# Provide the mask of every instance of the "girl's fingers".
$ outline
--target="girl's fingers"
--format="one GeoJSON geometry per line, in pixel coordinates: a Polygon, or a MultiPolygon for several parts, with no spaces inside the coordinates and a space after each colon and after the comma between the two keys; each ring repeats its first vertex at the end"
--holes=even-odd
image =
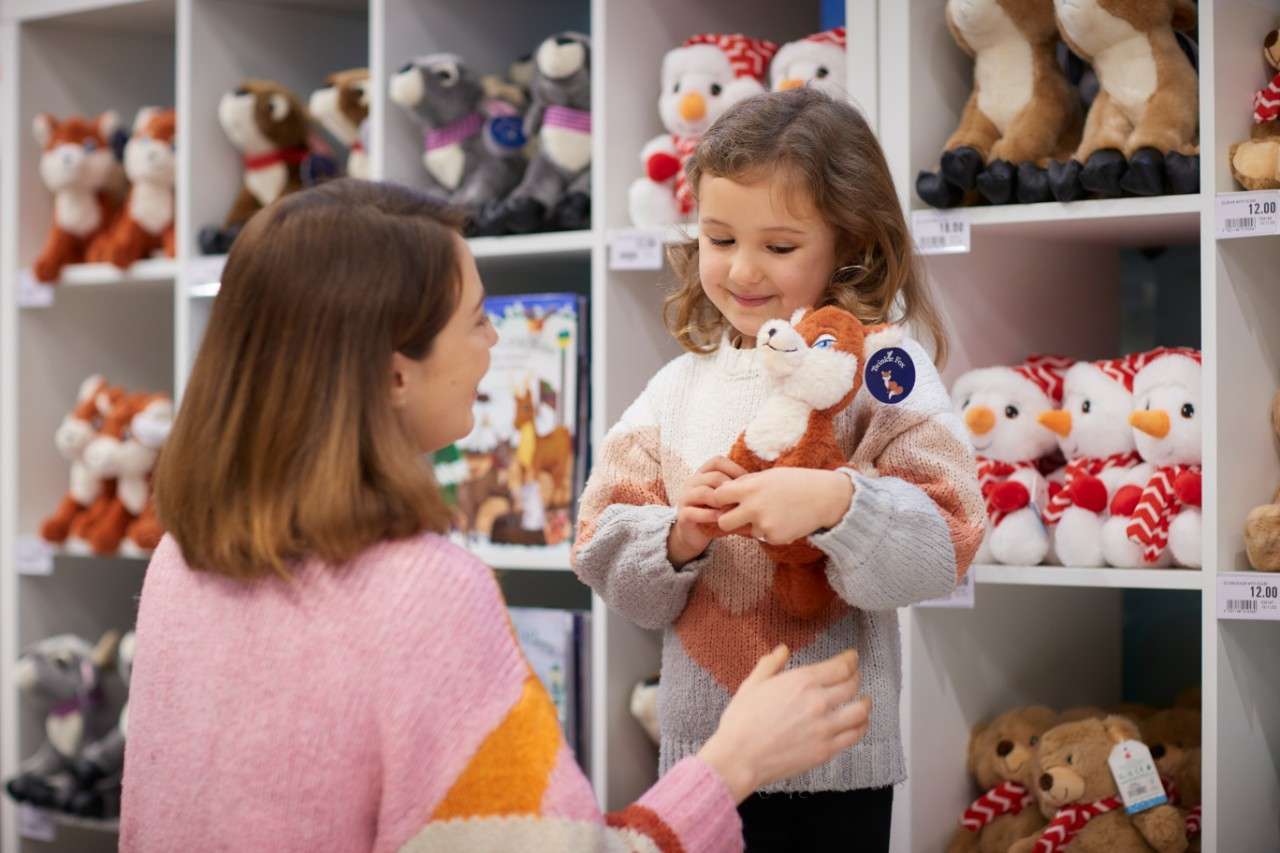
{"type": "Polygon", "coordinates": [[[858,728],[866,725],[869,720],[869,703],[861,699],[842,706],[832,714],[832,720],[834,727],[837,732],[845,730],[858,728]]]}
{"type": "Polygon", "coordinates": [[[721,456],[712,458],[700,468],[698,473],[705,473],[713,471],[721,472],[731,478],[737,478],[745,475],[747,472],[745,468],[726,457],[721,456]]]}
{"type": "Polygon", "coordinates": [[[740,506],[738,506],[723,513],[718,521],[720,528],[726,532],[730,532],[750,525],[753,516],[751,512],[740,506]]]}
{"type": "Polygon", "coordinates": [[[681,518],[690,522],[698,524],[717,525],[721,512],[717,510],[705,507],[693,506],[687,506],[681,510],[681,518]]]}
{"type": "Polygon", "coordinates": [[[849,650],[819,663],[810,665],[809,669],[814,683],[824,687],[833,687],[859,677],[859,665],[857,651],[849,650]]]}
{"type": "Polygon", "coordinates": [[[739,690],[747,686],[767,679],[775,675],[783,669],[790,655],[788,647],[784,644],[776,647],[769,653],[761,657],[751,672],[739,688],[739,690]]]}
{"type": "Polygon", "coordinates": [[[849,679],[841,682],[831,687],[825,688],[825,696],[828,703],[828,707],[837,708],[851,702],[857,697],[860,686],[860,672],[849,679]]]}

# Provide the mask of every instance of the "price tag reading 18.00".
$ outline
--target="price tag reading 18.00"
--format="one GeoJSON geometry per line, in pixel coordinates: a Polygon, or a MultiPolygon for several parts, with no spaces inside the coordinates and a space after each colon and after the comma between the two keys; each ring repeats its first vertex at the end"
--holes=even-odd
{"type": "Polygon", "coordinates": [[[961,254],[971,252],[971,232],[969,220],[962,214],[940,211],[915,211],[912,215],[912,234],[918,250],[922,254],[961,254]]]}
{"type": "Polygon", "coordinates": [[[1216,198],[1216,212],[1217,238],[1222,239],[1275,235],[1280,234],[1280,191],[1261,191],[1257,192],[1220,193],[1216,198]]]}
{"type": "Polygon", "coordinates": [[[1217,575],[1217,601],[1218,617],[1223,619],[1280,620],[1280,575],[1257,572],[1240,572],[1236,573],[1221,573],[1217,575]]]}

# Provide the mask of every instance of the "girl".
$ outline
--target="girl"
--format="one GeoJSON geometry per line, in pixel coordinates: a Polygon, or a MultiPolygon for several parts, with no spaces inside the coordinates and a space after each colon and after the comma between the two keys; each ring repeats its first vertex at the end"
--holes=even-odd
{"type": "Polygon", "coordinates": [[[915,368],[914,390],[886,405],[861,392],[836,425],[849,466],[839,471],[776,469],[749,475],[722,455],[758,412],[767,387],[753,347],[761,324],[807,306],[838,304],[868,323],[915,320],[945,353],[943,329],[913,260],[910,237],[879,145],[856,109],[809,88],[754,97],[734,107],[706,133],[687,168],[698,201],[699,237],[671,254],[681,286],[668,300],[667,325],[688,352],[661,370],[607,435],[582,500],[574,570],[614,608],[642,627],[665,630],[660,695],[661,769],[668,772],[710,739],[715,721],[763,651],[785,641],[799,664],[856,647],[874,706],[867,738],[820,767],[763,787],[741,807],[748,851],[846,849],[887,850],[893,785],[905,777],[898,717],[901,666],[896,608],[949,593],[966,570],[982,537],[984,509],[970,448],[933,364],[923,348],[910,338],[902,344],[915,368]],[[770,593],[772,566],[757,542],[743,536],[711,540],[702,525],[717,525],[725,532],[749,525],[755,537],[780,544],[808,536],[827,556],[827,579],[839,599],[812,618],[792,617],[770,593]]]}
{"type": "Polygon", "coordinates": [[[725,710],[717,733],[632,807],[605,820],[560,733],[553,706],[515,641],[498,585],[488,569],[438,535],[450,517],[423,456],[468,434],[473,402],[496,338],[483,307],[484,290],[456,219],[412,190],[350,179],[286,197],[255,216],[235,242],[176,424],[156,475],[157,508],[169,532],[149,566],[140,605],[127,746],[120,847],[125,851],[449,851],[741,850],[737,804],[755,787],[819,764],[859,740],[868,719],[852,655],[782,674],[784,648],[765,656],[725,710]]]}

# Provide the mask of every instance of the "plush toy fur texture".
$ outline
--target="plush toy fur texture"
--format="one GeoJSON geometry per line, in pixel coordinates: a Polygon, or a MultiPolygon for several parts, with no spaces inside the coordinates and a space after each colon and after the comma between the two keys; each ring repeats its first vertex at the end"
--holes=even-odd
{"type": "MultiPolygon", "coordinates": [[[[1032,772],[1037,781],[1034,789],[1043,815],[1051,820],[1058,810],[1068,806],[1091,804],[1119,794],[1108,764],[1113,746],[1125,740],[1141,740],[1141,735],[1136,723],[1123,717],[1111,716],[1104,719],[1095,718],[1062,724],[1050,730],[1042,737],[1036,753],[1032,772]]],[[[1122,807],[1090,819],[1063,849],[1068,853],[1146,853],[1153,850],[1163,853],[1181,853],[1188,848],[1183,817],[1172,805],[1164,804],[1129,817],[1122,807]]],[[[1009,848],[1009,853],[1033,853],[1040,832],[1023,838],[1009,848]]]]}
{"type": "MultiPolygon", "coordinates": [[[[1013,709],[974,729],[970,739],[968,754],[968,768],[980,792],[987,792],[1006,782],[1020,783],[1030,792],[1036,782],[1031,776],[1035,752],[1040,737],[1057,723],[1058,716],[1052,709],[1042,706],[1028,706],[1013,709]]],[[[947,848],[947,853],[1004,853],[1012,843],[1039,830],[1046,822],[1037,805],[1033,804],[1017,812],[998,815],[976,832],[962,827],[958,828],[947,848]]]]}
{"type": "Polygon", "coordinates": [[[1058,37],[1052,0],[949,0],[946,6],[947,24],[956,43],[975,60],[972,90],[955,131],[945,144],[940,172],[920,172],[916,190],[923,200],[936,207],[953,207],[978,191],[989,203],[1034,202],[1050,200],[1046,168],[1051,159],[1066,159],[1079,143],[1083,121],[1081,102],[1058,63],[1056,52],[1058,37]]]}
{"type": "Polygon", "coordinates": [[[64,266],[85,261],[89,247],[96,238],[111,227],[118,212],[118,201],[111,189],[120,182],[120,167],[109,143],[120,122],[114,112],[106,112],[94,119],[75,116],[60,120],[46,113],[35,117],[33,129],[36,141],[43,149],[39,166],[41,179],[53,196],[53,220],[44,246],[33,264],[33,273],[38,282],[53,283],[58,280],[64,266]]]}
{"type": "MultiPolygon", "coordinates": [[[[1256,570],[1271,572],[1280,571],[1280,488],[1272,497],[1271,503],[1256,507],[1248,515],[1245,526],[1245,545],[1250,565],[1256,570]]],[[[1280,393],[1276,394],[1272,403],[1271,422],[1273,431],[1280,437],[1280,393]]]]}
{"type": "MultiPolygon", "coordinates": [[[[763,365],[771,380],[771,391],[756,418],[738,438],[728,456],[750,473],[777,467],[836,469],[848,464],[836,441],[835,417],[852,402],[862,383],[862,368],[867,357],[879,349],[902,340],[901,329],[893,326],[864,327],[856,317],[840,308],[829,306],[814,311],[798,310],[790,320],[773,320],[764,324],[756,337],[763,365]]],[[[786,608],[800,617],[810,615],[825,607],[835,595],[824,577],[825,554],[804,539],[794,543],[763,543],[764,552],[779,565],[774,577],[775,591],[786,608]]],[[[750,529],[741,529],[730,535],[752,535],[750,529]]],[[[726,535],[717,528],[709,528],[714,535],[726,535]]]]}

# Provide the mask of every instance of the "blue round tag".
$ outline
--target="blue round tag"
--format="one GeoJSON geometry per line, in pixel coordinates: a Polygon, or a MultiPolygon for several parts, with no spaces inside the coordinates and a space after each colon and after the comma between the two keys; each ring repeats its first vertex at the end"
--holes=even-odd
{"type": "Polygon", "coordinates": [[[900,403],[908,397],[914,386],[916,378],[916,371],[911,357],[904,349],[897,347],[888,347],[879,350],[867,361],[864,377],[864,381],[871,394],[882,403],[891,404],[900,403]]]}

